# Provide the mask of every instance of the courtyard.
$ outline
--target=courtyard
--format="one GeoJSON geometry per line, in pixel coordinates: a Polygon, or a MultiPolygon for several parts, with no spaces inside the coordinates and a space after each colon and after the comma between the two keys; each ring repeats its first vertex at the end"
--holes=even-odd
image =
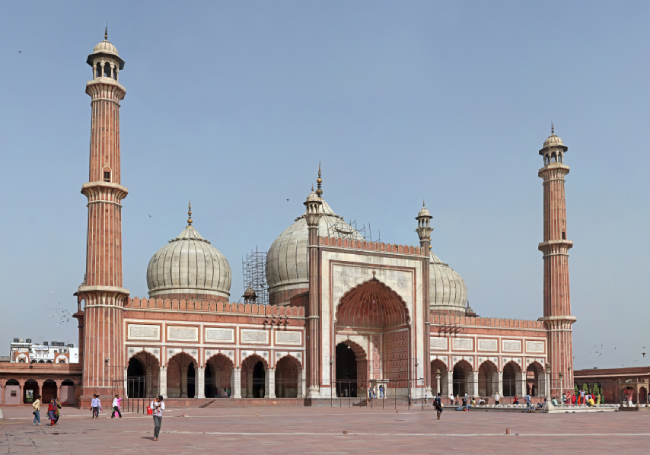
{"type": "Polygon", "coordinates": [[[280,407],[211,407],[204,408],[168,409],[164,415],[160,442],[152,441],[153,417],[135,413],[125,413],[122,419],[111,419],[106,409],[98,420],[90,418],[90,411],[64,407],[59,426],[50,428],[48,419],[42,418],[42,427],[32,426],[31,407],[9,407],[3,409],[4,418],[0,420],[0,454],[23,454],[154,453],[300,453],[340,454],[365,453],[501,453],[505,450],[540,453],[616,453],[637,452],[650,442],[650,412],[620,412],[580,414],[531,414],[481,411],[459,412],[446,409],[440,422],[431,408],[396,409],[280,407]],[[506,435],[506,428],[511,429],[511,435],[506,435]]]}

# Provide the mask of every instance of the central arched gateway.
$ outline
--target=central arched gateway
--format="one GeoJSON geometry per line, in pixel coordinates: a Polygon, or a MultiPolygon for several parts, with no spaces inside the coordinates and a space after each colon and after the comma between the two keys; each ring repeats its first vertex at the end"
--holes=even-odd
{"type": "Polygon", "coordinates": [[[369,387],[374,387],[378,398],[380,396],[379,389],[382,384],[389,394],[396,393],[405,397],[408,393],[408,381],[414,379],[411,358],[411,331],[409,314],[404,300],[394,290],[374,278],[349,290],[341,299],[336,311],[335,328],[335,344],[333,366],[336,370],[333,375],[337,382],[336,387],[337,395],[341,397],[345,389],[359,397],[366,397],[369,387]],[[356,366],[356,377],[350,370],[356,366]],[[344,368],[345,372],[339,372],[338,368],[344,368]],[[338,359],[341,355],[346,359],[338,359]]]}

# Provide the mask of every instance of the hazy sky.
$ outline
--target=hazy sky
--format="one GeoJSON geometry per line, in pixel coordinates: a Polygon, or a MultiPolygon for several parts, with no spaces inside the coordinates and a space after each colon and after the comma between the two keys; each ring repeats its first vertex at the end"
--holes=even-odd
{"type": "Polygon", "coordinates": [[[0,7],[1,84],[0,99],[0,287],[0,354],[7,354],[11,337],[77,342],[76,320],[60,325],[50,315],[58,304],[74,313],[76,306],[75,291],[84,276],[87,209],[81,186],[88,178],[90,107],[84,84],[92,76],[86,58],[109,25],[109,38],[127,63],[119,78],[128,91],[121,109],[122,184],[130,189],[123,208],[124,285],[134,296],[147,297],[146,267],[152,255],[184,229],[188,199],[192,199],[194,227],[227,257],[233,270],[231,301],[243,294],[241,258],[257,246],[264,250],[299,214],[322,161],[324,198],[339,215],[373,227],[373,236],[387,242],[418,245],[415,217],[424,198],[433,216],[432,250],[465,278],[472,308],[481,316],[536,319],[542,315],[542,205],[539,150],[550,131],[550,120],[569,149],[564,162],[572,167],[566,183],[568,237],[575,245],[569,254],[576,368],[649,365],[648,307],[649,207],[648,150],[650,2],[485,2],[269,1],[227,2],[83,2],[1,2],[0,7]]]}

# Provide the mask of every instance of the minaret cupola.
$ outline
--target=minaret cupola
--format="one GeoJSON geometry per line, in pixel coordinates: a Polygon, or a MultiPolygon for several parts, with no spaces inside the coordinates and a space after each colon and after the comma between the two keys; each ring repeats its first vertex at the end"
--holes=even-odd
{"type": "Polygon", "coordinates": [[[119,79],[119,72],[124,68],[125,62],[121,59],[115,46],[107,40],[107,27],[105,33],[105,39],[95,46],[93,53],[88,56],[87,62],[93,69],[93,79],[102,78],[109,78],[118,81],[119,79]]]}

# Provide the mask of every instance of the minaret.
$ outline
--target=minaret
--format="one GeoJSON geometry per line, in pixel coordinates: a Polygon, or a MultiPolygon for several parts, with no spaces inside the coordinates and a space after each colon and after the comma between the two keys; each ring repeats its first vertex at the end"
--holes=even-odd
{"type": "MultiPolygon", "coordinates": [[[[320,398],[320,392],[320,323],[319,292],[319,262],[318,239],[318,229],[321,212],[322,200],[313,190],[314,187],[304,203],[306,207],[306,220],[308,227],[309,269],[309,298],[307,322],[308,337],[307,342],[307,361],[306,365],[307,385],[307,398],[320,398]]],[[[319,169],[318,186],[321,194],[320,186],[322,182],[319,169]]]]}
{"type": "Polygon", "coordinates": [[[554,132],[552,125],[552,134],[544,143],[543,148],[538,152],[543,156],[544,166],[537,173],[543,179],[544,197],[544,241],[540,243],[538,249],[543,252],[544,266],[544,317],[540,319],[545,322],[548,333],[547,354],[550,367],[551,381],[550,388],[552,396],[559,397],[563,391],[573,389],[572,325],[577,319],[571,315],[569,285],[568,250],[574,245],[567,238],[565,191],[565,177],[569,172],[569,167],[563,163],[564,155],[568,149],[554,132]]]}
{"type": "MultiPolygon", "coordinates": [[[[431,233],[433,229],[430,222],[432,218],[423,200],[423,205],[416,218],[418,222],[418,227],[416,231],[419,237],[421,251],[425,258],[423,262],[423,271],[422,275],[427,278],[422,281],[422,290],[425,300],[423,307],[425,330],[424,357],[427,363],[424,367],[424,381],[427,394],[432,395],[431,372],[431,368],[428,363],[430,358],[430,345],[429,341],[430,333],[430,318],[429,285],[429,273],[431,233]]],[[[415,373],[417,378],[418,373],[416,369],[415,373]]]]}
{"type": "Polygon", "coordinates": [[[104,41],[100,42],[86,61],[92,68],[92,80],[86,84],[86,92],[91,98],[91,124],[89,181],[83,185],[81,191],[88,199],[88,213],[86,279],[77,291],[78,299],[84,301],[83,328],[84,345],[82,395],[82,406],[96,393],[107,399],[114,393],[124,393],[120,391],[126,366],[123,345],[123,309],[130,291],[122,287],[122,264],[121,203],[129,191],[121,185],[119,112],[120,102],[125,97],[125,89],[119,82],[119,72],[124,68],[124,61],[119,57],[116,47],[108,41],[106,31],[104,41]]]}

